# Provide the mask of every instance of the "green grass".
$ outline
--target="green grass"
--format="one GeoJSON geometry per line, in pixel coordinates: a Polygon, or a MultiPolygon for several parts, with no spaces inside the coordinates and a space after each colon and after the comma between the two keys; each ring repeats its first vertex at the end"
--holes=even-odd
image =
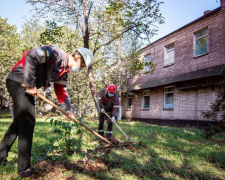
{"type": "MultiPolygon", "coordinates": [[[[93,134],[84,129],[81,138],[82,145],[80,151],[70,156],[64,153],[58,153],[53,150],[53,140],[57,135],[52,133],[52,127],[49,122],[49,118],[46,122],[44,118],[42,119],[37,119],[34,136],[32,155],[32,163],[35,164],[39,161],[58,162],[68,161],[72,162],[84,159],[94,161],[98,159],[104,162],[105,166],[103,172],[89,172],[74,170],[64,170],[58,169],[58,175],[60,170],[61,175],[52,179],[65,179],[72,175],[77,179],[106,179],[113,180],[118,179],[123,180],[156,179],[225,179],[225,134],[219,134],[208,140],[204,139],[201,135],[203,131],[193,128],[181,128],[151,125],[139,122],[131,122],[119,121],[118,123],[123,130],[133,141],[137,142],[142,141],[142,145],[135,150],[127,149],[112,149],[111,153],[107,154],[101,151],[90,154],[87,149],[93,149],[100,145],[93,134]]],[[[17,140],[10,151],[8,159],[11,163],[4,167],[0,167],[0,179],[18,179],[15,177],[17,165],[17,140]]],[[[0,138],[2,139],[4,134],[11,122],[11,118],[0,118],[0,138]]],[[[97,132],[98,120],[84,119],[83,123],[97,132]]],[[[124,135],[114,125],[114,133],[116,138],[121,141],[128,141],[124,135]]],[[[48,179],[47,175],[39,178],[40,179],[48,179]]]]}

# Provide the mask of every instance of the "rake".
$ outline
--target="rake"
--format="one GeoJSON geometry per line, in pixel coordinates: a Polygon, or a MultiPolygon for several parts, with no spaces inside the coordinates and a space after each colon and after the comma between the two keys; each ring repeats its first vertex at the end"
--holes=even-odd
{"type": "Polygon", "coordinates": [[[129,141],[130,142],[132,143],[132,141],[125,133],[115,121],[113,122],[111,117],[105,112],[103,113],[114,123],[117,127],[124,135],[129,141]]]}
{"type": "MultiPolygon", "coordinates": [[[[74,121],[89,131],[96,136],[97,136],[101,139],[108,144],[112,146],[115,146],[112,143],[105,138],[100,135],[96,132],[92,130],[92,129],[88,127],[84,124],[75,118],[69,118],[73,121],[74,121]]],[[[37,91],[37,95],[38,97],[54,107],[55,108],[61,112],[65,115],[67,116],[68,114],[58,106],[54,103],[53,102],[46,98],[37,91]]],[[[25,86],[23,83],[22,86],[23,87],[25,88],[25,86]]]]}

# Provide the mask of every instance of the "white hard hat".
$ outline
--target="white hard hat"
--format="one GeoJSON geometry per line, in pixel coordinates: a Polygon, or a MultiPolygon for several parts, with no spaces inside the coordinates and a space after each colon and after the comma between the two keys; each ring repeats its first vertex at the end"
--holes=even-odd
{"type": "Polygon", "coordinates": [[[93,64],[93,55],[91,51],[89,49],[85,48],[79,48],[77,49],[73,52],[77,51],[81,54],[83,58],[87,69],[93,64]]]}

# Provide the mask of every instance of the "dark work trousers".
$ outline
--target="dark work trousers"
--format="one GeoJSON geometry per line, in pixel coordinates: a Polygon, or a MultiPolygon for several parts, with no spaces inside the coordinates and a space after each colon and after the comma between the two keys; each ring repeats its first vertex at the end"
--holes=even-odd
{"type": "MultiPolygon", "coordinates": [[[[112,134],[113,123],[111,121],[105,114],[100,112],[99,117],[99,122],[98,133],[102,136],[104,136],[104,123],[106,119],[107,122],[107,129],[106,138],[110,138],[112,134]]],[[[105,112],[111,117],[112,117],[112,113],[110,112],[105,112]]]]}
{"type": "Polygon", "coordinates": [[[25,89],[21,86],[21,84],[15,81],[8,79],[6,81],[6,85],[9,93],[12,98],[13,102],[13,110],[14,118],[9,128],[5,134],[3,139],[0,145],[0,160],[3,160],[7,158],[9,152],[11,147],[18,136],[18,172],[23,171],[29,168],[30,164],[31,152],[33,135],[35,123],[35,108],[34,97],[31,95],[25,93],[25,89]]]}

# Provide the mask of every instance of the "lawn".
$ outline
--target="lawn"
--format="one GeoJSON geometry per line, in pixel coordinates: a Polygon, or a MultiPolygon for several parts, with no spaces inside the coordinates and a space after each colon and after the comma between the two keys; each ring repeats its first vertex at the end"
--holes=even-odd
{"type": "MultiPolygon", "coordinates": [[[[96,136],[83,128],[74,126],[72,129],[74,135],[69,136],[75,140],[74,154],[68,155],[62,145],[59,149],[59,145],[64,137],[62,133],[53,133],[53,129],[57,128],[60,129],[59,126],[51,125],[49,120],[53,119],[64,120],[53,117],[47,119],[45,118],[38,118],[36,123],[32,153],[32,162],[38,171],[31,179],[53,179],[57,180],[68,179],[76,179],[80,180],[89,179],[107,179],[112,180],[119,179],[123,180],[156,179],[225,179],[225,134],[218,134],[211,139],[207,140],[202,137],[202,130],[191,128],[181,128],[152,125],[140,122],[131,122],[119,121],[118,123],[125,133],[135,142],[143,142],[140,146],[136,145],[132,148],[112,148],[110,152],[97,147],[103,147],[96,136]]],[[[0,167],[0,179],[20,179],[16,177],[17,159],[17,140],[10,151],[8,159],[11,163],[4,167],[0,167]]],[[[0,138],[2,139],[5,132],[9,126],[11,119],[8,117],[0,117],[0,138]]],[[[89,118],[85,118],[81,121],[93,130],[97,131],[98,121],[89,118]]],[[[121,142],[127,142],[126,137],[114,125],[114,130],[115,138],[121,142]]]]}

